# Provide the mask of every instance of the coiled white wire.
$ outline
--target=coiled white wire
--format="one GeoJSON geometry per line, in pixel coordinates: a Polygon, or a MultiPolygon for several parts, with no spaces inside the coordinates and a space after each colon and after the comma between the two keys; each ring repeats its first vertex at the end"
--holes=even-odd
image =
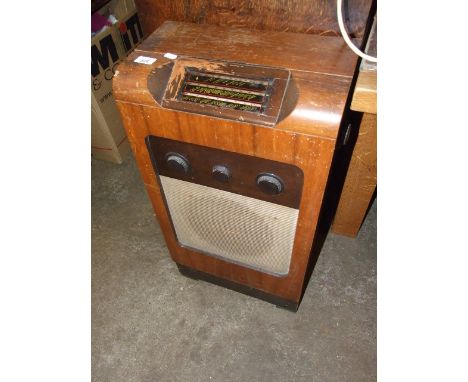
{"type": "Polygon", "coordinates": [[[345,41],[347,44],[353,51],[355,53],[359,56],[371,62],[377,62],[377,57],[374,57],[366,54],[357,48],[353,43],[349,37],[346,31],[343,20],[342,11],[342,0],[337,0],[337,14],[338,22],[342,36],[345,41]]]}

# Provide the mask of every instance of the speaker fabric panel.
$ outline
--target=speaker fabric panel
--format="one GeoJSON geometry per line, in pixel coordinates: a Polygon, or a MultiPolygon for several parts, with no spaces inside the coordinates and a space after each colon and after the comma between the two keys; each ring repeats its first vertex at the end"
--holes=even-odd
{"type": "Polygon", "coordinates": [[[217,189],[160,175],[160,180],[178,241],[182,245],[219,258],[264,272],[279,275],[287,275],[289,270],[299,210],[288,207],[217,189]]]}

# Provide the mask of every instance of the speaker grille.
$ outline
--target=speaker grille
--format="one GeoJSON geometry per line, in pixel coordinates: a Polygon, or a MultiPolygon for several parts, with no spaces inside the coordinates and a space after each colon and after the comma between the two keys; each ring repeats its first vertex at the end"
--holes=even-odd
{"type": "Polygon", "coordinates": [[[249,267],[268,273],[283,275],[288,274],[296,228],[298,210],[291,208],[225,191],[164,176],[159,176],[177,238],[181,245],[249,267]]]}

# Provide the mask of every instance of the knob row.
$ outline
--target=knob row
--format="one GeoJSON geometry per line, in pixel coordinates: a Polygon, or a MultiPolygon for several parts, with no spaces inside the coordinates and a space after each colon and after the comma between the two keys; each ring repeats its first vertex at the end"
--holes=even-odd
{"type": "MultiPolygon", "coordinates": [[[[257,186],[265,193],[272,195],[280,194],[284,189],[284,185],[282,179],[277,175],[269,173],[261,173],[257,175],[256,182],[257,186]]],[[[174,171],[185,174],[189,172],[190,168],[189,162],[182,154],[170,152],[166,156],[166,162],[169,168],[174,171]]],[[[223,165],[214,165],[212,169],[212,175],[216,180],[227,183],[231,178],[231,172],[229,168],[223,165]]]]}

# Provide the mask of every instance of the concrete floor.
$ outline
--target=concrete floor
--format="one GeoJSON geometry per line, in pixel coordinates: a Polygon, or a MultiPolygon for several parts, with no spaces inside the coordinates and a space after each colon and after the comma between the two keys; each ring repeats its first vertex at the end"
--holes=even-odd
{"type": "Polygon", "coordinates": [[[180,275],[169,255],[133,158],[129,155],[123,165],[92,160],[92,373],[94,382],[235,381],[361,381],[376,381],[376,204],[372,206],[357,240],[329,234],[298,312],[292,313],[265,302],[201,281],[194,281],[180,275]]]}

